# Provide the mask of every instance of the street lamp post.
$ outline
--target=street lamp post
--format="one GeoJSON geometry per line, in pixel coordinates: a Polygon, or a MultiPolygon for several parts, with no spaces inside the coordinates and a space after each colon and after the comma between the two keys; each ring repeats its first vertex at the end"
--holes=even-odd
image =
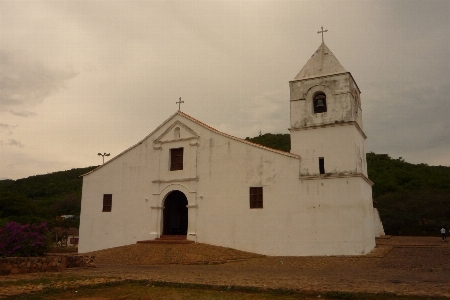
{"type": "Polygon", "coordinates": [[[99,156],[102,156],[103,160],[103,165],[104,163],[104,157],[106,156],[110,156],[110,153],[105,153],[101,154],[103,153],[98,153],[99,156]]]}

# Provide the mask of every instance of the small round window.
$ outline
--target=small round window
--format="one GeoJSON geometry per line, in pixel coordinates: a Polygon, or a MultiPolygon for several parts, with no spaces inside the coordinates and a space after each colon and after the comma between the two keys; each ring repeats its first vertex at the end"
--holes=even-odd
{"type": "Polygon", "coordinates": [[[321,92],[317,93],[316,93],[313,98],[313,107],[314,113],[322,113],[327,112],[327,108],[326,97],[325,93],[321,92]]]}

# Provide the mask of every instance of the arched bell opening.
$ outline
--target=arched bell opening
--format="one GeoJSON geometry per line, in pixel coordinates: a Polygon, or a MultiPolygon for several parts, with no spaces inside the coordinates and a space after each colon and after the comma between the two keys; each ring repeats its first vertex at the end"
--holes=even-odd
{"type": "Polygon", "coordinates": [[[188,204],[187,197],[180,191],[176,190],[169,193],[166,198],[164,202],[163,217],[163,235],[187,235],[188,223],[188,210],[187,206],[188,204]]]}
{"type": "Polygon", "coordinates": [[[315,114],[318,113],[322,113],[327,112],[327,108],[326,97],[325,93],[321,92],[317,92],[313,97],[313,109],[315,114]]]}

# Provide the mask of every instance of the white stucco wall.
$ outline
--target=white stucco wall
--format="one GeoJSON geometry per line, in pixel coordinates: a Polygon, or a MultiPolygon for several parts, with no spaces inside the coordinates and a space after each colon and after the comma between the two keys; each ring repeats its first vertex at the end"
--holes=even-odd
{"type": "Polygon", "coordinates": [[[188,199],[188,238],[200,242],[269,255],[351,255],[368,253],[374,246],[373,212],[370,185],[360,177],[306,180],[299,179],[301,162],[300,157],[268,150],[219,134],[181,115],[175,116],[138,145],[83,178],[83,188],[79,252],[85,252],[135,243],[139,240],[154,239],[162,233],[162,209],[165,197],[173,190],[181,190],[188,199]],[[180,171],[169,171],[169,150],[177,147],[184,147],[184,169],[180,171]],[[249,188],[263,186],[264,207],[260,209],[249,209],[249,188]],[[113,194],[112,212],[102,212],[103,194],[113,194]],[[180,138],[176,140],[174,130],[180,128],[180,138]]]}
{"type": "Polygon", "coordinates": [[[300,155],[302,159],[300,172],[302,176],[319,176],[319,158],[323,158],[325,163],[325,174],[335,176],[361,174],[367,177],[367,167],[366,163],[364,141],[366,137],[362,129],[362,115],[359,89],[349,72],[345,72],[292,81],[290,82],[291,128],[291,152],[300,155]],[[313,97],[319,92],[325,94],[327,110],[321,113],[314,113],[313,97]]]}
{"type": "Polygon", "coordinates": [[[150,209],[147,199],[151,189],[150,183],[152,171],[157,167],[153,166],[158,162],[152,159],[153,151],[149,149],[148,143],[144,143],[116,159],[111,163],[84,177],[83,182],[80,229],[79,251],[84,252],[107,248],[134,243],[149,236],[148,226],[150,209]],[[103,202],[103,194],[112,194],[112,212],[102,212],[103,202]]]}
{"type": "Polygon", "coordinates": [[[379,237],[385,235],[384,228],[380,218],[378,210],[375,207],[373,212],[374,218],[374,223],[375,237],[379,237]]]}
{"type": "Polygon", "coordinates": [[[323,157],[325,162],[325,172],[335,174],[364,174],[367,178],[367,167],[365,155],[364,139],[356,126],[347,124],[338,124],[320,128],[291,129],[291,152],[300,155],[302,159],[301,164],[301,176],[319,175],[319,165],[318,161],[319,157],[323,157]]]}

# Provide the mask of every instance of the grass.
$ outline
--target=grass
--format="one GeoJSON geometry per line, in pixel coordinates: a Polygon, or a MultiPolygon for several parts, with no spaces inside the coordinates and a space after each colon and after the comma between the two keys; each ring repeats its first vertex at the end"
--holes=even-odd
{"type": "Polygon", "coordinates": [[[86,299],[152,299],[156,300],[187,299],[197,299],[201,300],[206,299],[219,299],[228,300],[235,299],[255,300],[259,299],[264,300],[282,299],[280,300],[301,299],[310,299],[305,296],[297,295],[281,295],[277,293],[270,292],[244,291],[226,287],[219,289],[208,289],[205,287],[189,287],[183,284],[171,284],[155,283],[140,281],[131,281],[119,283],[111,283],[79,288],[73,288],[64,290],[52,289],[48,289],[39,293],[7,297],[6,300],[50,300],[63,299],[68,300],[81,298],[86,299]]]}
{"type": "Polygon", "coordinates": [[[332,300],[333,299],[370,300],[392,300],[396,299],[405,300],[423,300],[428,299],[439,300],[450,299],[443,297],[409,296],[400,296],[390,293],[371,294],[361,293],[335,292],[305,292],[286,289],[264,289],[252,287],[218,286],[176,283],[154,282],[142,280],[107,283],[81,287],[69,287],[62,289],[48,288],[41,292],[37,293],[6,297],[6,300],[25,300],[63,299],[67,300],[76,299],[146,299],[164,300],[179,299],[216,299],[227,300],[235,299],[254,300],[258,299],[265,300],[278,299],[282,300],[299,299],[309,300],[316,299],[332,300]]]}
{"type": "Polygon", "coordinates": [[[84,280],[89,278],[90,277],[78,276],[70,276],[64,275],[63,277],[62,273],[60,276],[45,277],[33,279],[25,279],[6,281],[1,281],[0,283],[0,287],[13,286],[35,285],[48,285],[52,283],[65,282],[71,282],[79,280],[84,280]]]}

